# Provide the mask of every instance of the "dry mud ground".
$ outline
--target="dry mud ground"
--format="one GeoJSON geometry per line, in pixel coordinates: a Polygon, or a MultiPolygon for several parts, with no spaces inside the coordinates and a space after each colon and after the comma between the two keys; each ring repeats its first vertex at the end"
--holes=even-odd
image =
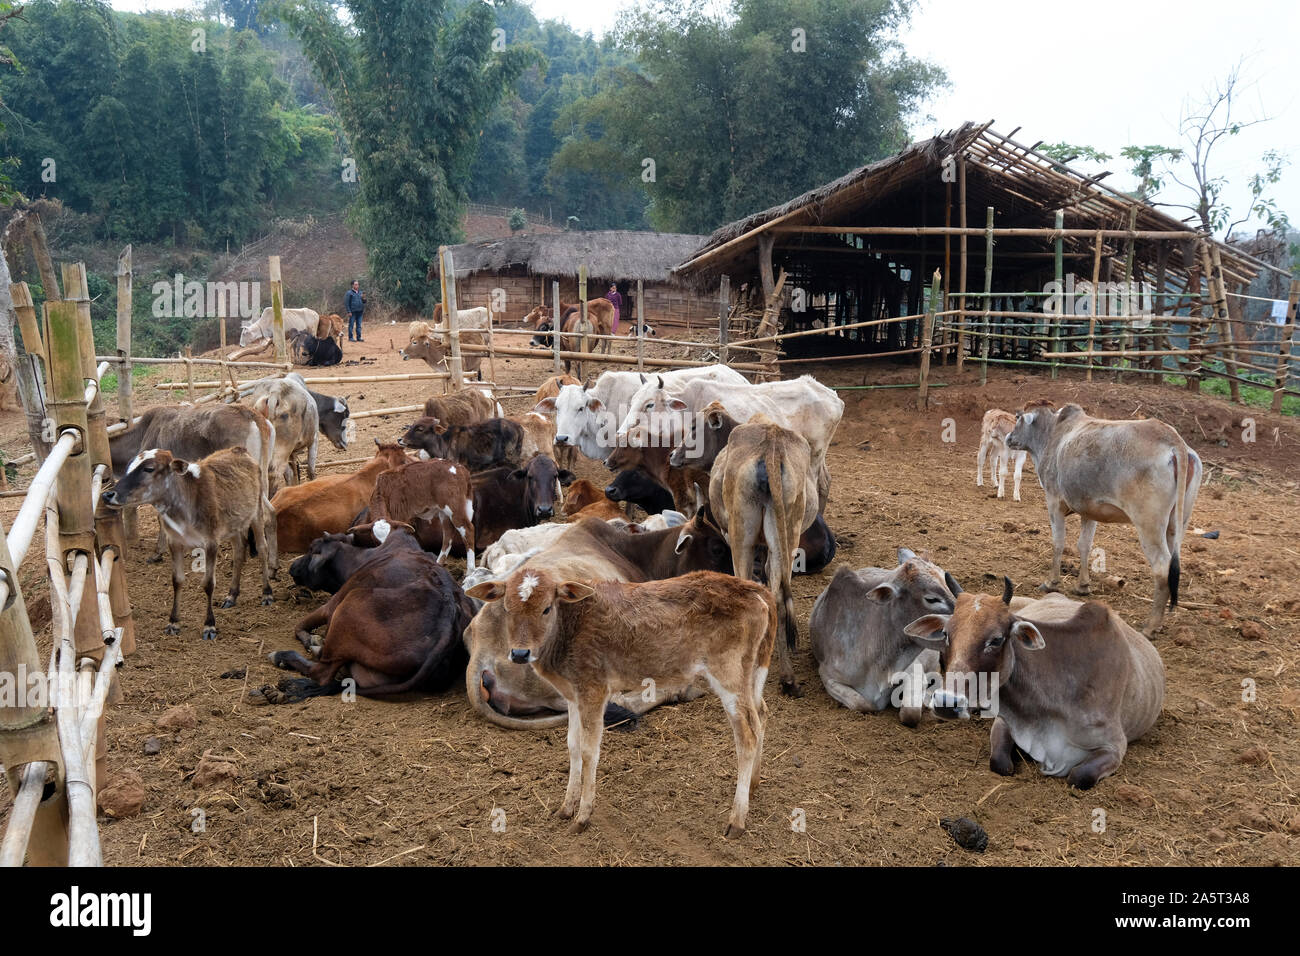
{"type": "MultiPolygon", "coordinates": [[[[142,539],[127,562],[140,648],[120,674],[124,699],[108,712],[109,767],[139,773],[147,796],[141,814],[120,821],[101,816],[105,860],[112,865],[511,864],[1120,864],[1263,865],[1296,862],[1298,842],[1300,547],[1298,423],[1168,387],[1070,381],[995,371],[983,390],[972,373],[939,366],[928,412],[915,411],[915,390],[845,391],[846,412],[830,457],[833,481],[828,520],[841,539],[836,565],[893,565],[896,546],[926,549],[970,590],[996,591],[1005,572],[1025,594],[1047,575],[1050,540],[1041,490],[1027,463],[1022,503],[997,499],[972,481],[982,413],[989,406],[1012,408],[1034,396],[1076,401],[1106,417],[1158,416],[1174,424],[1204,457],[1208,474],[1191,525],[1221,532],[1216,541],[1189,534],[1183,552],[1183,607],[1173,613],[1156,642],[1168,671],[1164,712],[1151,732],[1131,747],[1119,773],[1083,794],[1025,764],[1009,779],[988,771],[988,723],[926,721],[909,731],[891,714],[859,715],[835,705],[821,687],[807,641],[807,614],[833,572],[795,579],[801,638],[795,661],[806,696],[785,699],[771,681],[764,780],[753,797],[748,834],[731,842],[722,837],[737,771],[731,737],[716,697],[651,712],[636,731],[606,734],[593,827],[574,837],[554,815],[568,774],[564,730],[535,733],[501,730],[472,715],[461,688],[389,701],[321,699],[285,706],[253,706],[246,691],[284,676],[265,660],[270,650],[296,647],[291,624],[313,605],[292,598],[285,567],[272,608],[258,607],[255,563],[250,563],[239,607],[219,613],[220,639],[200,641],[201,591],[196,577],[186,583],[181,636],[161,635],[171,596],[167,571],[144,562],[155,524],[141,512],[142,539]],[[966,815],[989,831],[988,851],[978,857],[955,847],[938,819],[966,815]],[[196,788],[195,766],[207,750],[232,759],[236,777],[196,788]],[[164,734],[154,724],[164,710],[191,707],[198,725],[164,734]],[[1255,415],[1257,442],[1242,442],[1241,415],[1255,415]],[[161,753],[145,756],[141,742],[155,734],[163,740],[161,753]],[[195,807],[204,812],[206,831],[192,832],[195,807]],[[1242,702],[1245,681],[1254,681],[1255,700],[1242,702]],[[950,417],[956,441],[941,440],[950,417]]],[[[1095,539],[1109,559],[1096,594],[1139,627],[1146,612],[1151,583],[1131,527],[1103,525],[1095,539]]],[[[426,382],[321,388],[350,395],[355,410],[416,402],[433,390],[426,382]]],[[[398,326],[368,327],[364,366],[342,372],[411,372],[390,348],[403,342],[398,326]]],[[[914,381],[915,369],[836,364],[817,370],[832,385],[914,381]]],[[[34,558],[21,575],[44,648],[49,648],[48,597],[34,558]]],[[[549,361],[498,360],[497,381],[535,385],[550,370],[549,361]]],[[[354,454],[376,436],[393,437],[404,417],[360,421],[354,454]]],[[[10,457],[27,450],[19,416],[6,415],[0,436],[10,457]]],[[[1067,579],[1074,571],[1072,518],[1066,556],[1067,579]]],[[[586,461],[579,472],[600,479],[604,469],[586,461]]]]}

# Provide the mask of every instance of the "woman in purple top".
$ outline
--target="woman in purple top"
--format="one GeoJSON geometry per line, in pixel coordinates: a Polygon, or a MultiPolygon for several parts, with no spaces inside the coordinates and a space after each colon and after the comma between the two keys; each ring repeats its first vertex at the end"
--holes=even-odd
{"type": "Polygon", "coordinates": [[[622,297],[617,290],[617,284],[611,283],[609,290],[605,297],[608,300],[614,305],[614,316],[612,326],[612,333],[617,335],[622,305],[622,297]]]}

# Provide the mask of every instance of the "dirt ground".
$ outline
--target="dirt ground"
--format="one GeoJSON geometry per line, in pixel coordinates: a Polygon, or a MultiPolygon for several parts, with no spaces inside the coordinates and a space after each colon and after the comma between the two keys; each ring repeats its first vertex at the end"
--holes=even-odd
{"type": "MultiPolygon", "coordinates": [[[[806,696],[785,699],[771,681],[763,783],[753,796],[748,833],[737,841],[722,838],[737,772],[732,740],[716,697],[654,711],[633,731],[605,735],[593,827],[576,837],[554,816],[567,778],[565,732],[507,732],[473,715],[460,688],[389,701],[322,699],[284,706],[254,706],[247,690],[284,677],[265,660],[270,650],[296,648],[291,624],[314,605],[293,600],[285,567],[271,608],[257,606],[256,565],[250,562],[239,607],[218,613],[219,640],[199,640],[203,596],[197,578],[186,583],[181,636],[162,636],[171,585],[163,567],[143,563],[156,525],[142,513],[142,539],[127,562],[140,648],[120,674],[124,698],[108,715],[110,770],[138,772],[147,795],[142,813],[124,820],[101,818],[105,860],[111,865],[512,864],[1109,864],[1268,865],[1298,862],[1300,743],[1299,427],[1296,422],[1163,386],[1076,382],[995,370],[982,390],[975,372],[939,366],[928,411],[916,412],[914,388],[842,392],[847,409],[829,456],[834,483],[827,518],[840,540],[836,566],[894,565],[898,545],[926,551],[970,590],[997,591],[1004,573],[1026,594],[1047,576],[1050,539],[1041,489],[1027,462],[1022,501],[999,500],[973,480],[982,413],[1037,397],[1073,400],[1106,417],[1156,416],[1173,424],[1203,457],[1207,472],[1191,525],[1218,538],[1189,533],[1183,550],[1183,605],[1155,641],[1168,670],[1165,709],[1153,730],[1131,747],[1119,772],[1085,794],[1024,764],[1008,779],[989,772],[987,722],[941,723],[930,717],[909,731],[890,713],[863,716],[838,706],[822,689],[808,644],[807,615],[835,568],[795,581],[801,635],[795,662],[806,696]],[[983,856],[960,850],[938,824],[941,817],[975,818],[990,834],[983,856]],[[195,787],[195,768],[206,750],[230,759],[233,777],[195,787]],[[192,709],[197,726],[163,733],[154,721],[177,705],[192,709]],[[1254,415],[1256,442],[1243,442],[1242,415],[1254,415]],[[143,743],[160,737],[161,753],[146,755],[143,743]],[[205,830],[193,833],[194,809],[203,810],[205,830]]],[[[1107,572],[1095,576],[1097,596],[1140,627],[1152,588],[1132,527],[1102,526],[1094,544],[1106,550],[1107,572]]],[[[419,402],[433,390],[424,382],[320,389],[350,396],[354,410],[419,402]]],[[[403,344],[399,326],[371,326],[355,373],[411,372],[390,347],[403,344]]],[[[817,369],[828,385],[914,382],[915,369],[838,363],[817,369]]],[[[406,416],[360,420],[353,452],[322,451],[323,461],[362,454],[373,437],[394,437],[406,416]]],[[[21,575],[44,646],[48,647],[48,599],[34,558],[21,575]]],[[[515,359],[496,363],[499,383],[536,384],[550,371],[549,360],[515,359]]],[[[27,450],[19,415],[0,419],[0,443],[9,457],[27,450]]],[[[1067,585],[1075,570],[1073,518],[1066,553],[1067,585]]],[[[603,467],[585,461],[579,473],[603,478],[603,467]]]]}

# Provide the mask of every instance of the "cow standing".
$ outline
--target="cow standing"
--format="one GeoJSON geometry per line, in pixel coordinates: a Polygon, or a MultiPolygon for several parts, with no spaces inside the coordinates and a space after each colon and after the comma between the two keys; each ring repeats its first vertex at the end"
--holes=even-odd
{"type": "Polygon", "coordinates": [[[270,583],[271,570],[265,530],[259,466],[242,447],[221,450],[193,464],[164,449],[148,449],[135,458],[118,484],[102,496],[109,507],[147,503],[157,508],[172,557],[173,602],[165,634],[179,634],[179,594],[183,584],[185,563],[193,550],[201,550],[207,607],[202,634],[204,640],[215,639],[217,632],[212,603],[215,569],[220,546],[228,541],[234,546],[231,584],[222,608],[234,607],[240,590],[240,577],[246,554],[246,541],[251,537],[262,566],[263,605],[274,603],[270,583]]]}
{"type": "Polygon", "coordinates": [[[1078,549],[1080,562],[1076,594],[1090,594],[1089,563],[1097,522],[1133,524],[1154,577],[1154,601],[1143,632],[1153,636],[1162,624],[1166,606],[1177,607],[1181,543],[1200,488],[1202,469],[1200,458],[1171,426],[1156,420],[1114,421],[1090,417],[1077,404],[1067,404],[1055,411],[1049,401],[1027,403],[1007,440],[1009,449],[1029,451],[1045,494],[1053,542],[1052,575],[1044,589],[1059,587],[1067,515],[1077,513],[1081,519],[1078,549]]]}
{"type": "Polygon", "coordinates": [[[708,571],[663,581],[640,583],[571,581],[525,565],[504,581],[485,582],[472,588],[469,596],[489,602],[503,601],[512,640],[511,660],[520,665],[527,663],[563,696],[568,706],[569,779],[559,817],[573,819],[572,832],[586,829],[594,806],[595,779],[606,706],[613,694],[642,688],[645,680],[672,685],[706,683],[720,698],[734,734],[738,760],[738,781],[726,835],[733,838],[744,832],[751,786],[758,782],[767,711],[763,691],[777,628],[777,610],[770,594],[758,585],[708,571]]]}
{"type": "Polygon", "coordinates": [[[991,452],[992,460],[989,464],[991,476],[996,477],[998,499],[1003,499],[1005,494],[1005,482],[1009,460],[1014,456],[1014,501],[1021,501],[1020,489],[1023,466],[1028,453],[1024,450],[1012,451],[1005,443],[1015,426],[1016,416],[1002,409],[991,409],[986,412],[982,422],[981,437],[977,460],[976,486],[982,488],[986,462],[991,452]]]}
{"type": "Polygon", "coordinates": [[[412,462],[379,475],[369,503],[369,519],[411,524],[415,518],[438,522],[441,526],[442,548],[437,560],[440,565],[450,552],[456,531],[466,545],[466,570],[473,570],[475,542],[473,521],[475,512],[469,470],[441,458],[412,462]]]}
{"type": "Polygon", "coordinates": [[[394,444],[382,445],[376,440],[376,454],[353,474],[328,476],[281,489],[272,501],[275,512],[275,524],[279,543],[287,552],[306,552],[314,540],[324,534],[345,532],[354,523],[354,519],[367,507],[380,474],[408,463],[408,459],[402,448],[394,444]]]}
{"type": "Polygon", "coordinates": [[[241,401],[264,416],[275,428],[275,440],[272,460],[273,490],[278,490],[280,485],[292,485],[298,482],[298,466],[294,460],[296,455],[306,452],[308,479],[315,479],[320,424],[319,411],[316,402],[300,377],[279,378],[272,376],[255,381],[246,397],[241,396],[241,401]]]}

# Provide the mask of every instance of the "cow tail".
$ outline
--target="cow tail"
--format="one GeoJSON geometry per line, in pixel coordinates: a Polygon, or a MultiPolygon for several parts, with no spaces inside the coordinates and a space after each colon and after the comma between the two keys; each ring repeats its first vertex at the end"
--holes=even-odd
{"type": "Polygon", "coordinates": [[[1176,499],[1174,509],[1175,527],[1172,551],[1167,583],[1170,594],[1170,608],[1177,608],[1181,573],[1180,560],[1181,545],[1184,536],[1187,519],[1185,512],[1186,491],[1190,480],[1190,459],[1186,445],[1183,442],[1174,457],[1176,499]]]}
{"type": "Polygon", "coordinates": [[[796,647],[797,627],[791,612],[792,597],[786,584],[787,571],[791,557],[791,548],[788,534],[784,485],[783,463],[776,453],[775,443],[769,441],[765,450],[762,469],[766,474],[766,489],[775,526],[774,540],[768,541],[769,561],[777,571],[777,575],[769,574],[768,586],[775,593],[783,612],[787,647],[792,650],[796,647]]]}

